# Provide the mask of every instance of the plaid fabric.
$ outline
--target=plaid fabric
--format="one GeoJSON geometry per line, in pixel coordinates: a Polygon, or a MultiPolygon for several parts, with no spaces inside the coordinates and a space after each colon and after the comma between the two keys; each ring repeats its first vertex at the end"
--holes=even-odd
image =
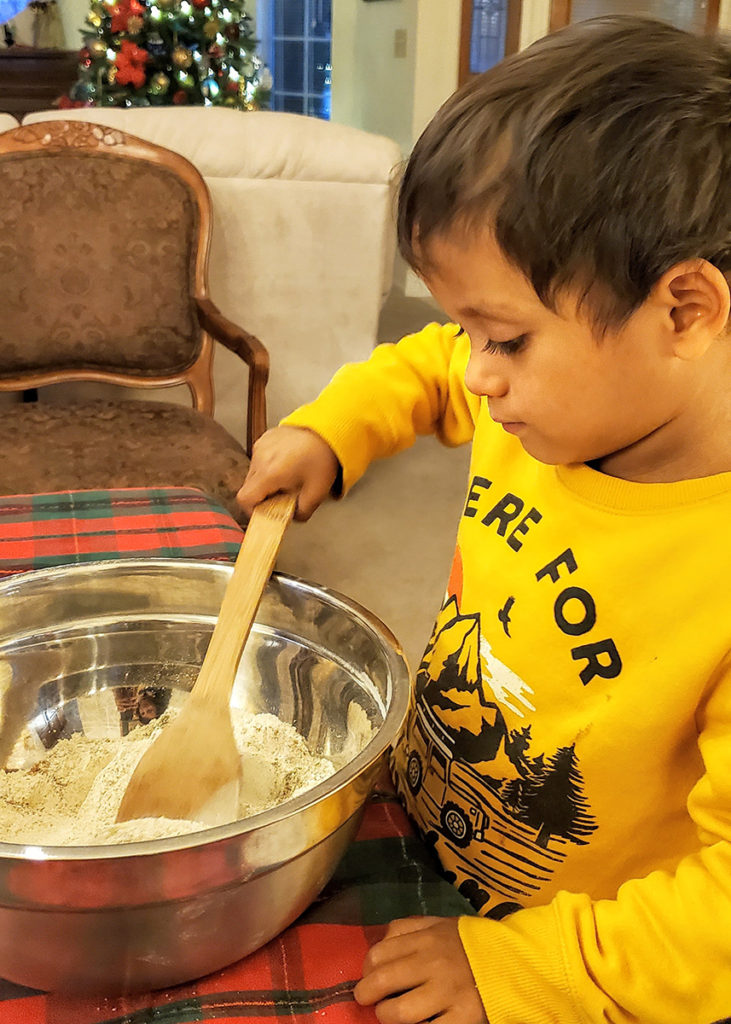
{"type": "MultiPolygon", "coordinates": [[[[382,935],[390,919],[418,914],[453,915],[474,912],[465,899],[439,874],[433,855],[416,837],[402,809],[392,794],[381,794],[366,807],[360,830],[322,894],[295,923],[257,952],[234,965],[191,984],[149,994],[101,999],[38,993],[0,979],[0,1024],[214,1024],[254,1024],[270,1018],[285,1017],[293,1024],[376,1024],[373,1009],[359,1007],[351,997],[368,947],[382,935]]],[[[0,498],[0,575],[46,566],[104,558],[140,555],[205,558],[234,558],[240,545],[241,531],[227,513],[196,490],[172,489],[72,493],[0,498]]]]}
{"type": "Polygon", "coordinates": [[[234,560],[241,542],[242,530],[224,508],[199,491],[187,488],[162,488],[77,492],[0,497],[0,577],[19,572],[66,564],[77,564],[107,558],[154,556],[234,560]]]}
{"type": "Polygon", "coordinates": [[[373,1009],[357,1006],[351,992],[361,975],[361,966],[369,946],[381,936],[391,918],[420,914],[453,915],[473,912],[465,900],[439,874],[429,851],[417,840],[399,803],[391,795],[379,796],[367,806],[358,836],[348,849],[333,878],[310,908],[290,927],[258,951],[234,965],[194,983],[150,994],[100,999],[37,993],[0,980],[0,1024],[211,1024],[225,1020],[230,1024],[254,1024],[270,1018],[285,1017],[293,1024],[375,1024],[373,1009]]]}

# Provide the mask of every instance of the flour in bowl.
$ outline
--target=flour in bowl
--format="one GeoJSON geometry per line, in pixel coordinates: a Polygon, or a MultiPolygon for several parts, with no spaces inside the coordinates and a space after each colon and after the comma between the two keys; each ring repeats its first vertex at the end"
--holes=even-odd
{"type": "MultiPolygon", "coordinates": [[[[0,772],[0,841],[18,844],[71,846],[118,844],[188,834],[209,827],[201,822],[160,818],[139,819],[120,823],[115,821],[121,799],[139,758],[175,710],[170,710],[162,717],[120,739],[96,738],[77,733],[56,743],[51,752],[28,768],[0,772]]],[[[278,805],[326,779],[336,770],[329,758],[314,755],[294,727],[269,714],[252,714],[232,708],[232,724],[243,767],[237,818],[243,818],[278,805]]],[[[183,784],[184,755],[181,759],[181,784],[183,784]]]]}

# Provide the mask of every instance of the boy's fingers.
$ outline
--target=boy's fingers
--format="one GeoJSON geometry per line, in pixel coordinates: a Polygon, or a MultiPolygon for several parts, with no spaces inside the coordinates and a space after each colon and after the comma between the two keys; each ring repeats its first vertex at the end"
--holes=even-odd
{"type": "Polygon", "coordinates": [[[377,1004],[375,1012],[380,1024],[418,1024],[436,1019],[441,1022],[441,1015],[445,1010],[444,1000],[434,986],[429,982],[411,991],[383,1000],[377,1004]]]}
{"type": "Polygon", "coordinates": [[[414,918],[396,919],[389,924],[385,937],[369,949],[364,961],[363,970],[367,972],[393,960],[409,956],[423,949],[422,936],[419,934],[444,919],[433,917],[412,917],[414,918]]]}
{"type": "Polygon", "coordinates": [[[423,930],[440,922],[444,919],[436,916],[416,916],[400,919],[394,919],[388,926],[385,937],[389,938],[414,932],[423,930]]]}
{"type": "Polygon", "coordinates": [[[329,492],[329,486],[318,484],[314,485],[310,483],[305,482],[298,494],[295,518],[299,521],[307,521],[320,505],[329,492]]]}
{"type": "Polygon", "coordinates": [[[372,968],[355,987],[354,996],[361,1005],[372,1005],[390,997],[406,992],[423,984],[429,980],[428,970],[422,959],[415,956],[401,958],[384,963],[372,968]]]}

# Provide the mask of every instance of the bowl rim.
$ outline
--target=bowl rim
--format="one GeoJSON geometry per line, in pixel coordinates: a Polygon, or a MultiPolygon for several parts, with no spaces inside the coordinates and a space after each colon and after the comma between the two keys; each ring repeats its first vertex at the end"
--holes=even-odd
{"type": "MultiPolygon", "coordinates": [[[[283,822],[326,797],[333,797],[375,763],[394,742],[406,718],[411,692],[411,670],[399,641],[382,620],[358,602],[327,586],[321,585],[289,573],[274,570],[272,576],[320,598],[325,597],[328,602],[355,615],[362,625],[380,641],[386,657],[392,682],[392,694],[382,725],[361,751],[349,762],[323,781],[281,804],[237,821],[178,836],[116,844],[80,846],[43,845],[0,842],[0,858],[25,861],[99,861],[138,858],[189,850],[241,837],[277,822],[283,822]]],[[[25,571],[0,580],[0,601],[26,583],[34,583],[96,572],[109,572],[123,568],[132,572],[159,571],[170,567],[208,569],[229,577],[233,571],[233,563],[222,559],[156,558],[105,559],[25,571]]]]}

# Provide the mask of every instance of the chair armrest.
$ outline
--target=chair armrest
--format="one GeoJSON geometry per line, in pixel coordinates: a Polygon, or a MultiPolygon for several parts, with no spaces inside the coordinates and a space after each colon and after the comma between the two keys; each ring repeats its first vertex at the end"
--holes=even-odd
{"type": "Polygon", "coordinates": [[[249,381],[247,415],[247,451],[250,456],[253,444],[266,429],[266,386],[269,374],[269,354],[262,342],[257,338],[225,317],[209,297],[195,297],[197,315],[201,327],[215,339],[239,356],[249,366],[249,381]]]}

